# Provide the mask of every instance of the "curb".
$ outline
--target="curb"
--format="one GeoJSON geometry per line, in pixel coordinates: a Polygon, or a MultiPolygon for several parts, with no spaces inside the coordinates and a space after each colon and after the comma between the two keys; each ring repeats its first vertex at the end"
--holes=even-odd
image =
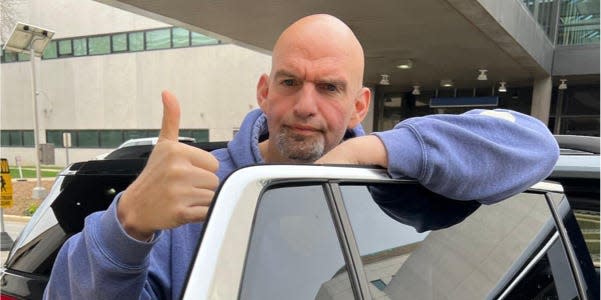
{"type": "Polygon", "coordinates": [[[28,223],[31,218],[30,216],[26,216],[10,215],[5,215],[3,216],[4,220],[5,220],[13,222],[17,222],[28,223]]]}

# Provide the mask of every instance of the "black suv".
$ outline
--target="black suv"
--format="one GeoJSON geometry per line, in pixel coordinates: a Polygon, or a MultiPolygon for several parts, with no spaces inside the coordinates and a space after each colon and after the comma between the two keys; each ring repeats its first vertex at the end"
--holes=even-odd
{"type": "MultiPolygon", "coordinates": [[[[185,299],[387,299],[599,299],[599,138],[558,136],[562,152],[552,176],[523,193],[492,205],[465,207],[463,215],[448,214],[452,201],[431,193],[413,180],[391,180],[384,170],[360,167],[304,165],[263,165],[239,169],[223,182],[212,206],[184,292],[185,299]],[[395,189],[399,197],[393,201],[378,197],[379,188],[395,189]]],[[[121,158],[72,164],[59,175],[50,193],[14,244],[1,275],[2,299],[41,299],[56,255],[65,240],[82,229],[84,216],[107,207],[118,192],[126,188],[142,170],[149,152],[148,148],[121,158]]]]}

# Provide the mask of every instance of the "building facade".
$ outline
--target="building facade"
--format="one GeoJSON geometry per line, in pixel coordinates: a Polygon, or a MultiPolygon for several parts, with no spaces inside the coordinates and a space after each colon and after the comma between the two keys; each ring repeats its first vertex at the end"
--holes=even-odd
{"type": "MultiPolygon", "coordinates": [[[[20,21],[55,31],[55,35],[46,48],[42,59],[36,59],[37,93],[40,144],[54,144],[54,164],[63,165],[67,162],[62,140],[63,132],[71,133],[72,147],[69,151],[70,162],[84,161],[115,148],[124,141],[133,138],[157,136],[162,118],[161,90],[168,90],[177,96],[182,108],[180,136],[194,137],[199,141],[225,141],[231,139],[246,113],[256,107],[255,87],[260,74],[269,72],[271,61],[269,55],[224,42],[216,38],[159,22],[94,1],[61,0],[55,1],[29,0],[21,6],[20,21]]],[[[34,164],[34,144],[31,69],[29,56],[3,50],[1,69],[1,155],[14,164],[18,155],[25,164],[34,164]]]]}

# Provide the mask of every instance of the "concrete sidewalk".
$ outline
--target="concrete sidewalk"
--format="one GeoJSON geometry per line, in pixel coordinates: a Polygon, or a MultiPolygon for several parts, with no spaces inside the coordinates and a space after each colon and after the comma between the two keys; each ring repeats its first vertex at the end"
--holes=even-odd
{"type": "Polygon", "coordinates": [[[30,216],[26,216],[10,215],[3,215],[4,221],[14,222],[18,222],[27,223],[31,218],[30,216]]]}

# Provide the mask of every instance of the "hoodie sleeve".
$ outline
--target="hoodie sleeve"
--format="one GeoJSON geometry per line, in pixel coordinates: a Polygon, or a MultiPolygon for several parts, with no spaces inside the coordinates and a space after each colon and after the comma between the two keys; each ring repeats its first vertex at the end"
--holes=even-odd
{"type": "Polygon", "coordinates": [[[485,110],[477,109],[458,115],[433,115],[408,119],[396,125],[393,130],[375,133],[384,143],[388,157],[388,170],[393,178],[408,177],[414,178],[431,191],[456,200],[476,200],[484,204],[495,203],[525,190],[550,174],[559,156],[559,149],[556,141],[545,125],[531,116],[508,110],[485,110]]]}
{"type": "Polygon", "coordinates": [[[44,299],[155,299],[161,297],[161,291],[169,288],[168,271],[168,260],[158,261],[164,270],[158,275],[149,276],[149,270],[151,250],[164,234],[157,232],[152,242],[147,243],[138,241],[128,236],[121,227],[116,215],[116,204],[121,194],[119,194],[106,212],[97,212],[87,217],[83,231],[73,236],[67,240],[57,255],[49,280],[44,293],[44,299]]]}

